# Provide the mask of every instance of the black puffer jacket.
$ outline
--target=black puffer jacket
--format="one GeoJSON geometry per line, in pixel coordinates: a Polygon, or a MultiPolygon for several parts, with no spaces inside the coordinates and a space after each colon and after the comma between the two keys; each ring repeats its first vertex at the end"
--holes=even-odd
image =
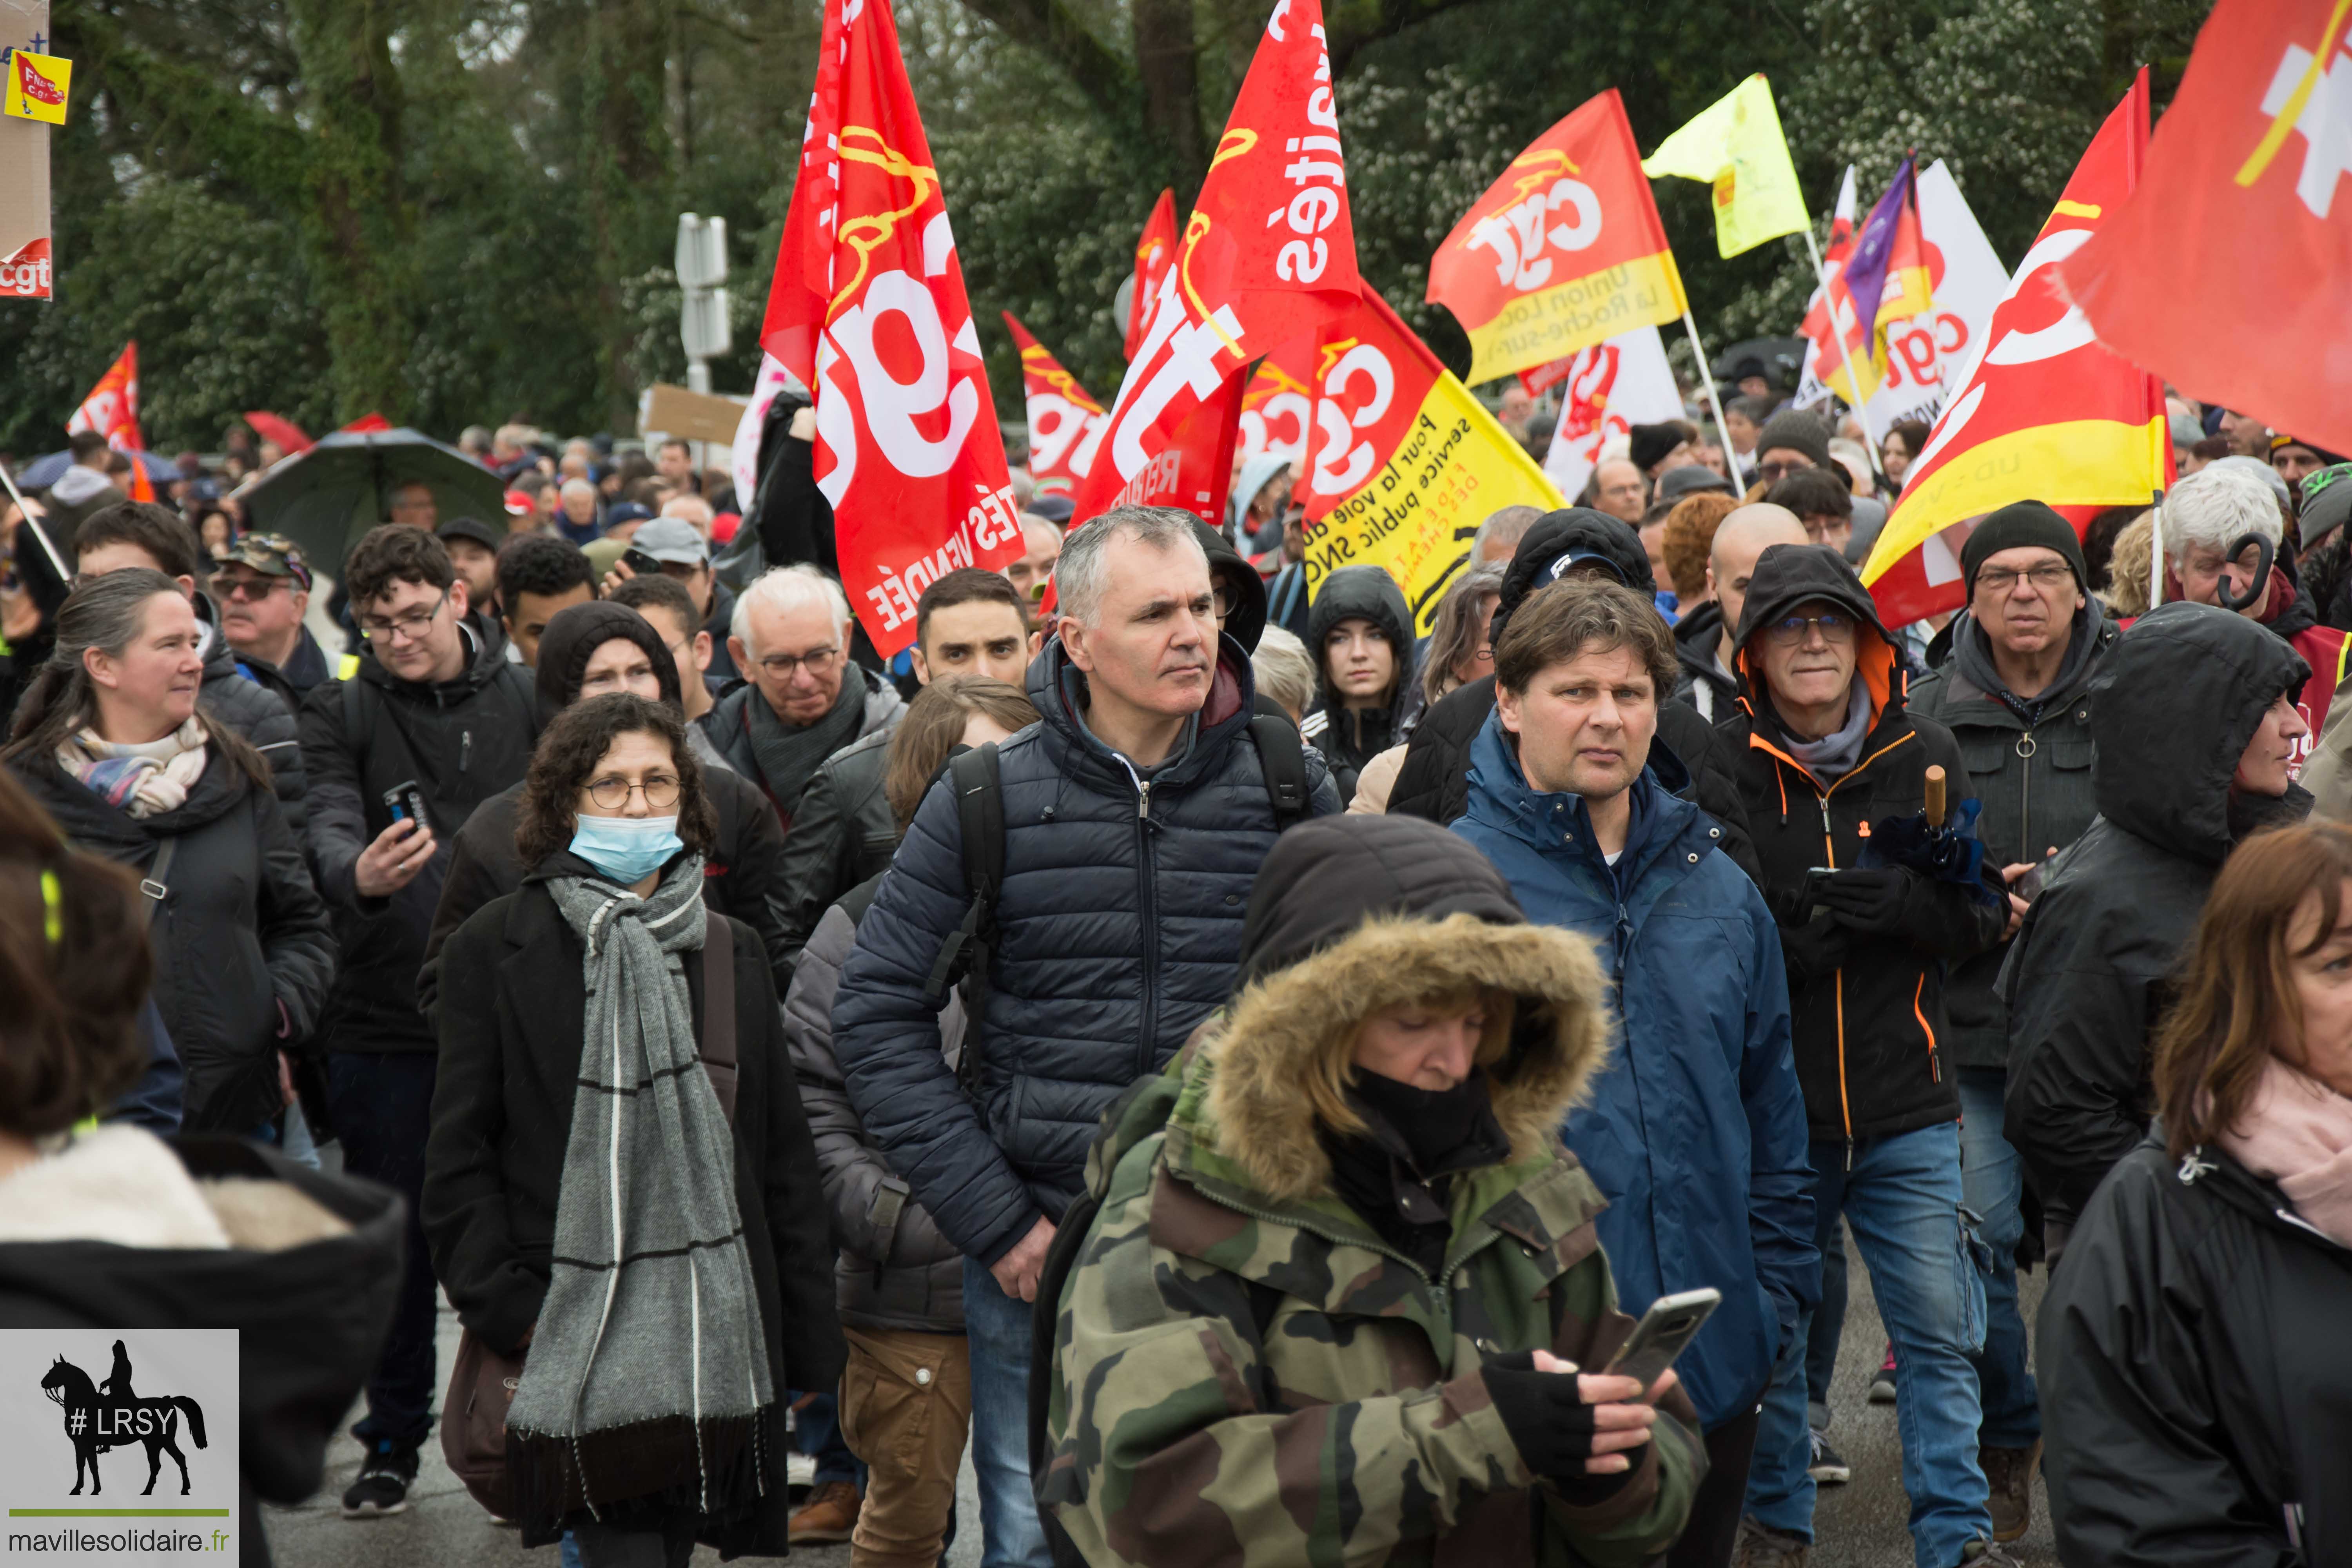
{"type": "Polygon", "coordinates": [[[2004,1131],[2035,1177],[2048,1217],[2067,1223],[2084,1211],[2101,1178],[2137,1144],[2148,1119],[2147,1039],[2168,997],[2168,980],[2229,850],[2253,828],[2305,816],[2311,797],[2295,785],[2284,800],[2257,801],[2232,794],[2233,771],[2264,711],[2284,692],[2299,692],[2310,671],[2296,651],[2257,623],[2211,606],[2174,602],[2138,618],[2106,658],[2089,692],[2097,819],[2052,868],[2015,940],[1999,984],[2008,1005],[2011,1057],[2004,1131]]]}
{"type": "Polygon", "coordinates": [[[2116,1164],[2085,1211],[2040,1311],[2036,1353],[2051,1508],[2061,1560],[2069,1563],[2238,1565],[2290,1568],[2352,1563],[2352,1490],[2344,1484],[2352,1450],[2352,1339],[2342,1331],[2352,1296],[2352,1252],[2301,1221],[2279,1190],[2210,1145],[2177,1162],[2153,1135],[2116,1164]]]}
{"type": "Polygon", "coordinates": [[[177,844],[163,882],[168,891],[150,927],[156,952],[154,998],[184,1071],[182,1128],[188,1131],[248,1133],[281,1109],[276,1051],[301,1041],[320,1018],[337,959],[328,917],[280,804],[214,747],[204,772],[180,807],[143,818],[132,817],[65,773],[47,757],[20,755],[9,764],[76,845],[149,876],[164,841],[177,844]]]}
{"type": "MultiPolygon", "coordinates": [[[[843,966],[855,944],[856,930],[882,880],[878,872],[827,909],[803,952],[784,1005],[784,1031],[814,1142],[837,1248],[836,1299],[845,1324],[864,1328],[944,1332],[964,1331],[961,1257],[884,1158],[851,1105],[833,1048],[831,1016],[843,966]]],[[[940,1019],[944,1058],[950,1068],[959,1061],[967,1028],[961,996],[950,994],[940,1019]]]]}
{"type": "MultiPolygon", "coordinates": [[[[1969,771],[1963,792],[1983,805],[1976,827],[1992,867],[2042,862],[2052,849],[2063,849],[2086,831],[2097,810],[2091,782],[2090,683],[2121,631],[2088,602],[2077,616],[2068,664],[2057,682],[2021,711],[1995,692],[1986,637],[1964,610],[1946,627],[1955,639],[1971,639],[1975,653],[1947,658],[1911,688],[1906,706],[1913,716],[1933,719],[1953,731],[1969,771]]],[[[1964,1068],[2006,1068],[2009,1058],[2007,1019],[1995,987],[2009,945],[2003,942],[1955,966],[1946,988],[1951,1058],[1964,1068]]]]}
{"type": "Polygon", "coordinates": [[[1324,580],[1311,605],[1306,644],[1318,673],[1317,703],[1301,721],[1301,733],[1328,759],[1343,805],[1353,796],[1356,776],[1369,761],[1391,745],[1414,686],[1412,619],[1402,591],[1385,568],[1373,565],[1343,567],[1324,580]],[[1349,710],[1332,689],[1325,641],[1335,627],[1350,617],[1370,621],[1388,641],[1393,658],[1392,679],[1386,704],[1376,708],[1349,710]]]}
{"type": "MultiPolygon", "coordinates": [[[[1417,725],[1388,803],[1387,814],[1421,816],[1444,826],[1466,814],[1471,748],[1495,705],[1495,679],[1488,675],[1455,689],[1429,709],[1417,725]]],[[[1593,550],[1613,560],[1635,591],[1649,595],[1656,591],[1648,558],[1635,531],[1618,520],[1590,509],[1577,508],[1549,513],[1529,528],[1506,574],[1489,634],[1489,644],[1498,643],[1509,616],[1532,593],[1553,580],[1554,565],[1570,551],[1593,550]]],[[[1723,848],[1752,879],[1761,879],[1729,758],[1716,740],[1711,726],[1686,704],[1667,697],[1660,701],[1656,737],[1684,765],[1691,783],[1676,794],[1704,808],[1724,828],[1723,848]]]]}
{"type": "MultiPolygon", "coordinates": [[[[1044,720],[1000,747],[1005,867],[993,963],[974,1048],[981,1052],[977,1104],[942,1060],[936,1005],[925,999],[934,961],[968,910],[958,802],[945,780],[928,794],[859,931],[833,1011],[835,1049],[853,1103],[877,1144],[961,1251],[992,1264],[1044,1216],[1056,1221],[1082,1184],[1084,1161],[1102,1111],[1125,1086],[1162,1066],[1230,991],[1252,879],[1276,837],[1276,818],[1250,724],[1255,691],[1248,659],[1228,637],[1191,743],[1143,780],[1082,724],[1076,702],[1084,682],[1055,639],[1030,667],[1026,688],[1044,720]]],[[[1319,752],[1306,750],[1310,814],[1339,810],[1319,752]]]]}
{"type": "Polygon", "coordinates": [[[219,630],[216,614],[205,595],[197,595],[194,608],[208,635],[199,700],[207,710],[247,742],[270,766],[273,791],[286,810],[287,820],[298,837],[305,832],[308,782],[295,714],[299,698],[283,676],[267,661],[242,659],[219,630]]]}
{"type": "Polygon", "coordinates": [[[530,669],[506,658],[503,635],[478,616],[461,623],[471,658],[456,679],[436,685],[401,681],[364,651],[352,680],[328,680],[306,696],[300,720],[302,744],[311,781],[309,845],[343,955],[321,1037],[333,1050],[430,1053],[436,1048],[433,1029],[417,1006],[418,974],[457,832],[481,802],[523,779],[541,724],[530,669]],[[384,793],[412,779],[423,790],[438,846],[425,870],[388,899],[361,899],[354,889],[354,868],[359,856],[393,821],[384,793]],[[356,710],[357,726],[347,723],[347,709],[356,710]]]}
{"type": "Polygon", "coordinates": [[[1950,731],[1906,711],[1900,662],[1868,594],[1839,552],[1825,545],[1778,544],[1760,555],[1743,608],[1738,659],[1751,695],[1718,732],[1730,752],[1763,872],[1759,884],[1780,924],[1789,976],[1795,1058],[1813,1141],[1852,1143],[1958,1119],[1957,1079],[1942,1048],[1946,1022],[1943,988],[1948,965],[1989,948],[2005,925],[2006,907],[1991,893],[1906,871],[1899,909],[1884,929],[1866,932],[1801,906],[1809,869],[1857,868],[1871,827],[1886,817],[1916,817],[1923,808],[1927,767],[1939,764],[1952,782],[1968,776],[1950,731]],[[1770,710],[1750,643],[1765,624],[1813,601],[1839,605],[1858,620],[1856,675],[1870,694],[1871,714],[1856,766],[1825,784],[1793,756],[1789,737],[1770,710]]]}
{"type": "Polygon", "coordinates": [[[850,889],[887,869],[898,840],[898,826],[882,787],[894,729],[868,734],[828,757],[805,786],[781,848],[777,900],[783,956],[778,984],[789,986],[793,967],[826,910],[850,889]]]}

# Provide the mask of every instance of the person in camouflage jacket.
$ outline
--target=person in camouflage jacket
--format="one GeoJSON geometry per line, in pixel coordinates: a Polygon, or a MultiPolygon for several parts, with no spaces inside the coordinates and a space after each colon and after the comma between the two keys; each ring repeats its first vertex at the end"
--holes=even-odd
{"type": "Polygon", "coordinates": [[[1527,923],[1498,873],[1463,840],[1417,818],[1343,816],[1293,827],[1265,862],[1247,918],[1240,994],[1160,1075],[1143,1081],[1108,1113],[1087,1177],[1100,1207],[1059,1294],[1038,1497],[1095,1567],[1284,1563],[1634,1564],[1661,1553],[1680,1531],[1706,1462],[1693,1410],[1670,1374],[1643,1431],[1606,1430],[1652,1412],[1596,1400],[1630,1397],[1631,1379],[1559,1376],[1537,1351],[1597,1370],[1629,1333],[1592,1222],[1605,1202],[1555,1131],[1606,1053],[1603,977],[1585,938],[1527,923]],[[1373,1019],[1417,1015],[1464,1025],[1460,1082],[1440,1091],[1361,1067],[1373,1019]]]}

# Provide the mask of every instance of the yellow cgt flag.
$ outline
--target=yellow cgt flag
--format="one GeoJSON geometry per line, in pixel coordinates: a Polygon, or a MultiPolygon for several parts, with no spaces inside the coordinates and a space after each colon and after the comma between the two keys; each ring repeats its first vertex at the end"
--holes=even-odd
{"type": "Polygon", "coordinates": [[[1642,165],[1651,178],[1679,177],[1712,184],[1719,255],[1727,259],[1769,239],[1807,229],[1811,223],[1767,79],[1760,72],[1750,77],[1665,140],[1642,165]]]}

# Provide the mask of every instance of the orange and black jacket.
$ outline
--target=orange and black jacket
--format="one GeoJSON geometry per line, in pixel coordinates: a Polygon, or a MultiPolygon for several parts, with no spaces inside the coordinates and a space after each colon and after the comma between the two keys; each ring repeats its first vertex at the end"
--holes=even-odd
{"type": "Polygon", "coordinates": [[[1831,603],[1851,610],[1859,621],[1857,673],[1870,691],[1872,716],[1855,769],[1826,782],[1796,761],[1785,731],[1766,704],[1760,671],[1747,668],[1750,695],[1717,732],[1733,764],[1788,965],[1795,1058],[1813,1141],[1839,1143],[1899,1133],[1958,1118],[1958,1107],[1953,1064],[1944,1057],[1946,965],[1990,947],[2000,936],[2004,913],[1956,885],[1915,875],[1899,911],[1885,929],[1864,932],[1801,908],[1808,870],[1856,867],[1873,823],[1921,811],[1927,767],[1940,764],[1958,796],[1969,776],[1950,731],[1905,711],[1903,673],[1868,595],[1842,559],[1824,546],[1771,547],[1759,562],[1742,616],[1742,664],[1757,629],[1807,603],[1831,603]]]}

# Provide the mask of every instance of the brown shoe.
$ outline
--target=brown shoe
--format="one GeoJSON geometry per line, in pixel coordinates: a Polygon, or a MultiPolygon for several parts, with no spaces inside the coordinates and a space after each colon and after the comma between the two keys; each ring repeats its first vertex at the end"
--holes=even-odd
{"type": "Polygon", "coordinates": [[[848,1542],[858,1518],[863,1500],[854,1482],[835,1480],[817,1489],[801,1510],[790,1516],[788,1539],[793,1544],[848,1542]]]}
{"type": "Polygon", "coordinates": [[[2039,1438],[2028,1448],[1985,1447],[1979,1449],[1979,1463],[1988,1481],[1990,1511],[1995,1542],[2012,1542],[2025,1534],[2031,1524],[2033,1475],[2043,1447],[2039,1438]]]}
{"type": "Polygon", "coordinates": [[[1735,1547],[1735,1562],[1738,1568],[1805,1568],[1809,1553],[1809,1543],[1764,1526],[1751,1515],[1742,1518],[1735,1547]]]}

